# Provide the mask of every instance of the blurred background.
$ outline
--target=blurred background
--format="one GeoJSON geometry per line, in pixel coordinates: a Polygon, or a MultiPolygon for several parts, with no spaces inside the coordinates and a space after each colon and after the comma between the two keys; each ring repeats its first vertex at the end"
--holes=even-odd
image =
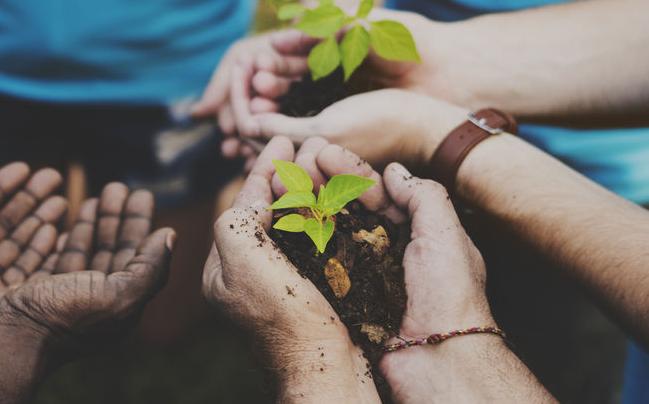
{"type": "MultiPolygon", "coordinates": [[[[84,197],[95,194],[109,180],[120,179],[135,187],[142,186],[155,190],[160,202],[158,225],[171,225],[179,229],[179,253],[175,260],[170,286],[147,310],[137,334],[114,350],[67,365],[53,374],[40,389],[34,402],[39,404],[114,403],[261,403],[274,401],[271,386],[245,335],[223,316],[208,309],[198,294],[203,260],[210,245],[211,223],[220,208],[227,206],[227,200],[217,201],[216,190],[236,187],[237,180],[228,183],[240,171],[241,163],[213,164],[218,153],[218,140],[211,122],[187,122],[187,107],[201,92],[195,91],[163,112],[147,99],[136,99],[128,110],[120,107],[119,96],[106,91],[104,100],[65,99],[65,109],[53,99],[35,103],[20,97],[0,98],[3,116],[23,116],[15,124],[16,138],[2,137],[0,150],[8,150],[15,146],[16,139],[25,139],[24,158],[34,165],[53,165],[64,172],[67,179],[65,192],[72,202],[71,218],[84,197]],[[133,135],[145,131],[155,132],[156,155],[178,160],[153,169],[141,166],[140,156],[152,152],[133,141],[133,135]],[[87,147],[72,148],[76,141],[101,130],[106,130],[104,142],[95,137],[87,147]],[[210,185],[209,189],[192,190],[186,183],[185,172],[194,182],[210,185]],[[197,141],[205,158],[184,150],[185,145],[197,141]],[[70,127],[69,122],[83,116],[89,124],[70,127]],[[41,135],[46,131],[55,131],[55,144],[41,135]],[[128,127],[118,124],[123,117],[136,123],[128,127]],[[57,159],[46,158],[44,153],[57,154],[57,159]],[[116,146],[113,133],[122,135],[116,146]],[[131,172],[144,173],[134,177],[131,172]]],[[[503,239],[501,229],[467,212],[462,218],[486,258],[489,270],[489,293],[497,320],[509,334],[513,348],[551,391],[563,402],[606,403],[620,400],[626,339],[574,288],[545,262],[532,254],[517,240],[503,239]]],[[[231,5],[208,10],[217,18],[254,11],[252,24],[239,24],[257,32],[272,29],[276,22],[265,1],[224,2],[231,5]]],[[[233,38],[223,42],[199,75],[201,87],[233,38]]],[[[50,18],[64,11],[48,9],[44,6],[42,26],[59,33],[50,18]]],[[[193,75],[173,65],[163,74],[186,76],[193,75]]],[[[211,50],[210,44],[197,33],[198,48],[211,50]]],[[[164,48],[162,44],[146,41],[133,46],[164,48]]],[[[18,10],[30,1],[9,0],[18,10]]],[[[155,98],[159,89],[141,87],[155,98]]],[[[33,77],[51,73],[46,66],[33,77]]],[[[205,13],[198,5],[200,1],[187,1],[197,5],[196,14],[205,13]]],[[[56,78],[68,78],[68,72],[56,72],[56,78]]],[[[76,74],[89,74],[80,63],[76,74]]],[[[122,7],[130,7],[130,2],[122,0],[122,7]]],[[[183,49],[184,43],[169,44],[183,49]]],[[[96,7],[91,0],[84,7],[96,7]]],[[[162,60],[169,62],[168,55],[161,55],[162,60]]],[[[222,30],[233,31],[226,23],[222,30]]],[[[38,62],[26,60],[27,65],[38,62]]],[[[97,4],[111,4],[103,0],[97,4]]]]}

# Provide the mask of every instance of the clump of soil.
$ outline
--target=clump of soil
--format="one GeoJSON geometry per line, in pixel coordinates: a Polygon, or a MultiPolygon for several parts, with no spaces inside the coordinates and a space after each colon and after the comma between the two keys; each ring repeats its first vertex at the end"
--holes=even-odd
{"type": "Polygon", "coordinates": [[[292,83],[287,93],[279,98],[280,112],[285,115],[295,117],[309,117],[317,115],[323,110],[335,102],[353,95],[374,90],[380,88],[377,84],[360,80],[359,75],[354,75],[351,81],[345,82],[343,70],[339,68],[332,74],[314,82],[309,74],[305,76],[300,80],[292,83]]]}
{"type": "MultiPolygon", "coordinates": [[[[332,306],[348,329],[353,342],[362,348],[372,367],[371,374],[384,402],[390,402],[389,387],[378,371],[378,363],[382,354],[382,347],[387,339],[398,334],[406,302],[406,296],[402,263],[405,248],[409,240],[409,225],[395,225],[385,218],[367,210],[357,202],[351,202],[346,210],[337,215],[335,232],[324,254],[318,254],[313,242],[303,233],[294,233],[272,230],[270,236],[303,276],[311,280],[332,306]]],[[[275,213],[275,220],[290,212],[275,213]]]]}

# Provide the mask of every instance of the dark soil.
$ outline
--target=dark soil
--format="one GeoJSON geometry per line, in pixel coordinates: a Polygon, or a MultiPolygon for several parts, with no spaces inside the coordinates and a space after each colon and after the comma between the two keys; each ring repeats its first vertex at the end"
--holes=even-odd
{"type": "Polygon", "coordinates": [[[379,88],[374,83],[364,82],[358,79],[359,75],[354,75],[352,80],[348,82],[344,82],[344,75],[342,69],[339,69],[330,75],[317,81],[313,81],[310,75],[306,75],[299,81],[293,82],[288,92],[279,99],[281,113],[293,117],[309,117],[317,115],[323,110],[335,102],[353,95],[379,88]]]}
{"type": "MultiPolygon", "coordinates": [[[[318,254],[313,242],[303,233],[294,233],[272,230],[270,236],[298,269],[301,275],[312,281],[338,314],[341,320],[347,327],[354,343],[362,348],[372,367],[371,372],[384,403],[390,401],[389,389],[378,370],[378,363],[382,353],[383,341],[370,341],[367,334],[360,331],[364,323],[379,326],[386,332],[384,338],[398,334],[406,302],[402,261],[406,245],[409,240],[409,225],[397,226],[383,217],[368,211],[357,202],[353,202],[347,206],[347,211],[337,215],[335,233],[324,254],[318,254]],[[336,259],[347,269],[351,287],[345,297],[337,298],[325,275],[325,267],[332,257],[336,259]],[[373,245],[365,241],[354,240],[353,234],[363,230],[370,232],[382,225],[389,240],[389,247],[382,253],[375,251],[373,245]]],[[[287,213],[287,211],[276,214],[275,220],[287,213]]]]}

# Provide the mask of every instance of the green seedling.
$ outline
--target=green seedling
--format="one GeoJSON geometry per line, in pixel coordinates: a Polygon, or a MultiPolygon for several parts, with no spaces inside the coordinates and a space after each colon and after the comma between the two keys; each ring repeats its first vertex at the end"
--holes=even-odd
{"type": "Polygon", "coordinates": [[[320,0],[315,8],[308,8],[298,1],[292,0],[270,0],[277,11],[278,18],[283,21],[291,21],[293,26],[311,37],[323,40],[311,50],[307,61],[314,81],[332,74],[342,63],[345,81],[349,79],[367,57],[371,49],[382,58],[393,61],[419,62],[420,58],[412,34],[403,24],[392,20],[369,21],[368,17],[374,7],[374,0],[362,0],[355,15],[349,15],[342,9],[334,4],[334,0],[320,0]],[[344,30],[345,34],[339,44],[336,35],[344,30]]]}
{"type": "Polygon", "coordinates": [[[314,184],[308,173],[298,165],[286,161],[276,160],[272,162],[280,179],[287,190],[285,194],[271,205],[271,210],[308,208],[309,213],[308,217],[295,213],[284,216],[277,221],[273,227],[279,230],[298,233],[305,232],[314,243],[320,253],[324,253],[327,245],[333,235],[335,228],[335,222],[334,217],[349,203],[362,195],[375,184],[374,180],[353,175],[337,175],[331,178],[326,185],[321,185],[318,195],[314,195],[313,190],[314,184]]]}

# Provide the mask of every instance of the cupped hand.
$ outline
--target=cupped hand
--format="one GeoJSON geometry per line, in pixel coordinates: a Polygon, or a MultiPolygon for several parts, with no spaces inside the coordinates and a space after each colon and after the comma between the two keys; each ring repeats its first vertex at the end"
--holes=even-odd
{"type": "Polygon", "coordinates": [[[221,130],[226,137],[222,145],[222,154],[228,158],[242,156],[248,159],[250,168],[256,156],[255,149],[235,136],[240,132],[249,132],[251,126],[256,124],[249,119],[252,113],[277,112],[277,104],[270,99],[274,99],[288,90],[291,81],[301,76],[307,69],[307,60],[303,57],[279,54],[275,47],[282,48],[282,44],[288,43],[292,44],[313,43],[312,40],[304,39],[296,32],[280,32],[263,34],[240,40],[230,48],[217,67],[199,102],[194,105],[192,113],[196,118],[215,117],[221,130]],[[260,97],[256,94],[265,94],[265,97],[260,97]]]}
{"type": "Polygon", "coordinates": [[[277,136],[286,136],[298,145],[312,137],[322,137],[333,143],[340,145],[350,150],[377,167],[384,167],[388,162],[399,161],[413,169],[419,168],[429,161],[438,145],[450,131],[467,119],[468,110],[432,98],[400,90],[389,89],[370,92],[353,96],[335,103],[316,116],[308,118],[294,118],[275,113],[256,114],[252,119],[257,122],[258,131],[250,135],[260,139],[267,139],[277,136]]]}
{"type": "Polygon", "coordinates": [[[69,360],[71,354],[95,348],[105,343],[113,343],[134,324],[145,305],[165,284],[175,235],[172,229],[162,229],[150,234],[151,218],[153,211],[153,196],[147,191],[130,192],[124,185],[115,183],[105,187],[100,199],[90,199],[83,204],[77,221],[70,233],[59,238],[57,247],[56,230],[50,225],[42,226],[34,235],[26,251],[3,275],[7,286],[0,294],[0,325],[9,325],[15,329],[28,329],[38,335],[34,337],[48,346],[46,354],[56,356],[58,360],[69,360]]]}
{"type": "MultiPolygon", "coordinates": [[[[317,155],[316,162],[317,169],[327,177],[343,173],[365,176],[374,179],[378,184],[358,199],[370,210],[386,216],[396,223],[411,221],[411,240],[407,246],[404,257],[405,283],[408,299],[400,331],[401,337],[409,339],[426,337],[432,334],[473,327],[495,325],[485,294],[485,265],[480,254],[463,229],[445,189],[435,182],[413,177],[408,170],[399,164],[389,164],[382,177],[356,155],[336,145],[325,146],[317,155]]],[[[439,347],[419,347],[386,354],[381,363],[381,368],[392,389],[394,397],[397,401],[425,402],[434,401],[430,378],[433,374],[439,381],[444,378],[443,364],[427,355],[433,350],[433,354],[440,355],[439,347]]],[[[448,341],[446,347],[456,348],[459,341],[463,351],[443,352],[452,363],[459,363],[479,351],[473,350],[473,344],[504,347],[502,341],[492,336],[470,336],[458,341],[448,341]]],[[[471,390],[464,398],[471,397],[471,390]]],[[[462,399],[455,394],[454,399],[462,399]]]]}
{"type": "Polygon", "coordinates": [[[272,140],[260,156],[233,207],[220,217],[214,227],[215,243],[205,266],[203,281],[204,294],[209,301],[217,305],[237,322],[251,332],[279,380],[280,402],[300,401],[321,402],[345,401],[362,402],[378,402],[378,397],[372,382],[364,376],[367,364],[359,348],[353,345],[345,327],[329,304],[312,283],[299,275],[296,269],[268,236],[267,232],[271,224],[272,213],[267,209],[274,199],[273,187],[275,171],[272,160],[295,161],[311,172],[317,182],[322,174],[313,172],[316,153],[327,143],[321,140],[306,143],[296,155],[290,140],[279,137],[272,140]]]}

